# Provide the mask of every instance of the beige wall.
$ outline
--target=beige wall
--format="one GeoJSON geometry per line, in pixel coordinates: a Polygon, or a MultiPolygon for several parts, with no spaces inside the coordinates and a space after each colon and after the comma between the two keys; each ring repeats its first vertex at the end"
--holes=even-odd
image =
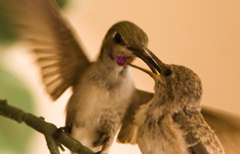
{"type": "MultiPolygon", "coordinates": [[[[240,1],[236,0],[205,0],[197,1],[184,0],[180,1],[158,0],[152,0],[147,3],[143,0],[122,1],[106,0],[93,0],[91,1],[84,1],[77,6],[75,5],[71,13],[73,14],[72,19],[76,27],[85,46],[91,57],[97,56],[100,48],[101,42],[108,28],[117,21],[124,20],[128,20],[132,21],[141,27],[149,35],[149,47],[160,59],[166,63],[172,63],[186,66],[194,70],[202,79],[204,91],[202,102],[204,104],[234,112],[240,114],[240,22],[240,1]]],[[[138,71],[134,71],[135,84],[142,89],[152,90],[153,84],[152,80],[144,74],[138,71]]],[[[136,63],[139,64],[138,60],[136,63]]]]}

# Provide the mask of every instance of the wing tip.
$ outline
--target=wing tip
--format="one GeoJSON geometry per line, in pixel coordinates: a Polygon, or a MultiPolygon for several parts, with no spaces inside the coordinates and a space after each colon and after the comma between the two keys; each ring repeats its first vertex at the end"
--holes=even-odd
{"type": "Polygon", "coordinates": [[[125,128],[122,127],[118,135],[117,140],[118,143],[129,144],[133,145],[137,144],[136,139],[137,141],[137,126],[129,126],[125,128]]]}

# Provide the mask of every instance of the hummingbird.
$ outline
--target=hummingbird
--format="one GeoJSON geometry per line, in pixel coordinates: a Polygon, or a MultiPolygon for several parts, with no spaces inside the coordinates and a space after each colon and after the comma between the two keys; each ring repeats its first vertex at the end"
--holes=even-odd
{"type": "MultiPolygon", "coordinates": [[[[200,100],[202,93],[202,86],[200,78],[191,70],[183,66],[163,64],[151,51],[148,51],[149,59],[154,59],[151,61],[145,61],[152,71],[152,72],[138,66],[132,64],[128,64],[131,66],[141,70],[151,76],[155,81],[155,92],[148,102],[135,99],[129,106],[125,115],[121,128],[117,137],[117,142],[125,144],[138,144],[143,153],[180,153],[181,149],[183,153],[224,153],[238,154],[240,151],[239,147],[240,139],[240,116],[229,112],[206,106],[200,104],[200,100]],[[151,151],[161,144],[156,135],[158,129],[164,136],[171,131],[171,134],[176,137],[173,139],[168,134],[167,137],[169,138],[168,143],[173,141],[175,148],[176,152],[170,151],[151,151]],[[156,127],[157,123],[161,122],[161,125],[156,127]],[[155,142],[150,142],[152,136],[155,142]],[[163,125],[165,121],[167,124],[163,125]]],[[[148,96],[143,93],[141,98],[148,96]]],[[[163,144],[161,147],[169,146],[163,144]]]]}
{"type": "Polygon", "coordinates": [[[91,62],[85,54],[75,35],[66,21],[61,15],[54,1],[50,0],[34,0],[30,1],[24,0],[20,2],[13,0],[6,2],[18,7],[13,10],[11,17],[17,16],[16,22],[20,25],[17,28],[21,36],[28,39],[34,47],[33,51],[37,58],[37,62],[41,69],[42,78],[48,92],[53,100],[57,100],[67,88],[72,87],[73,92],[66,106],[66,126],[73,137],[95,152],[102,153],[107,153],[109,148],[112,144],[115,136],[119,129],[128,106],[135,99],[141,98],[142,92],[147,96],[141,101],[147,101],[152,95],[136,89],[132,80],[130,70],[128,66],[137,56],[145,61],[151,61],[148,55],[148,47],[147,49],[148,38],[145,32],[132,22],[126,21],[119,22],[113,25],[108,31],[103,41],[99,56],[96,61],[91,62]],[[27,21],[20,21],[27,18],[27,21]]]}
{"type": "MultiPolygon", "coordinates": [[[[10,22],[7,28],[18,34],[18,39],[29,42],[32,48],[32,52],[36,58],[37,63],[41,71],[41,76],[47,92],[54,102],[70,87],[73,91],[66,108],[66,126],[73,137],[94,151],[101,153],[106,153],[111,145],[114,137],[121,126],[118,141],[124,143],[130,142],[134,144],[137,127],[133,123],[135,111],[139,109],[140,105],[148,103],[152,98],[154,94],[135,88],[131,75],[130,65],[137,56],[147,63],[152,63],[149,67],[156,68],[156,64],[149,55],[150,51],[147,47],[148,39],[146,33],[133,23],[125,21],[114,24],[107,33],[103,41],[99,56],[96,61],[90,61],[87,56],[82,44],[71,25],[61,13],[54,0],[0,0],[0,15],[5,16],[10,22]]],[[[227,114],[222,114],[213,110],[203,109],[203,114],[209,117],[209,123],[217,126],[219,119],[225,124],[226,128],[223,132],[227,135],[232,133],[233,127],[229,124],[229,120],[224,120],[227,114]]],[[[233,143],[237,143],[236,140],[231,141],[230,138],[226,145],[232,147],[233,143]]]]}
{"type": "MultiPolygon", "coordinates": [[[[136,140],[140,149],[143,154],[177,154],[223,154],[225,153],[221,143],[217,136],[204,119],[201,113],[201,108],[202,84],[198,75],[188,68],[183,66],[171,64],[165,64],[159,60],[156,56],[152,55],[158,65],[157,74],[134,65],[131,65],[149,74],[155,81],[154,91],[155,91],[153,98],[148,103],[141,105],[135,116],[135,123],[138,127],[138,132],[136,140]]],[[[156,68],[152,70],[156,72],[156,68]]]]}

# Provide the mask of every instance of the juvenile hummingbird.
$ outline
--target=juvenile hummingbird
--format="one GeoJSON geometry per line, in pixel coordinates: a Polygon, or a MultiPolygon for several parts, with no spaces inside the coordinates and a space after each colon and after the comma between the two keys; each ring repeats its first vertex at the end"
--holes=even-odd
{"type": "Polygon", "coordinates": [[[162,63],[157,57],[154,57],[158,65],[160,71],[157,74],[141,68],[137,67],[150,75],[155,81],[155,88],[154,86],[155,93],[152,99],[147,104],[141,105],[135,116],[135,122],[138,127],[137,142],[139,147],[143,154],[195,154],[223,154],[224,152],[223,148],[218,138],[206,122],[201,114],[200,100],[202,93],[202,86],[200,78],[191,70],[183,66],[175,65],[170,65],[162,63]]]}

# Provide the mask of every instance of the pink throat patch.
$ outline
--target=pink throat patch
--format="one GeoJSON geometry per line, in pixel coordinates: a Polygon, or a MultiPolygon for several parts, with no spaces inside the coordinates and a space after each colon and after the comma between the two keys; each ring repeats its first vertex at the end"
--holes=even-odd
{"type": "Polygon", "coordinates": [[[116,59],[117,64],[124,67],[128,66],[128,64],[130,64],[133,60],[133,58],[131,57],[117,56],[116,59]]]}

